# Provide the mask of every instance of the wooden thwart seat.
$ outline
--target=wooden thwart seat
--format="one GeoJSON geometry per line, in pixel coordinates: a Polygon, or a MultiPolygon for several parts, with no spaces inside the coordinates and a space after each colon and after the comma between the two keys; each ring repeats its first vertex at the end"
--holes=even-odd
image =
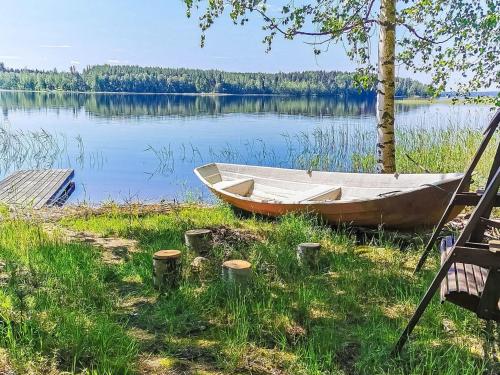
{"type": "Polygon", "coordinates": [[[252,197],[265,201],[270,201],[279,202],[285,204],[295,204],[307,202],[324,202],[338,200],[341,195],[341,188],[337,186],[321,185],[317,185],[303,191],[296,191],[284,188],[271,187],[267,186],[264,187],[260,185],[261,186],[256,187],[252,194],[252,197]]]}
{"type": "Polygon", "coordinates": [[[217,182],[213,184],[214,188],[245,197],[251,196],[265,201],[270,200],[274,201],[278,200],[283,203],[290,203],[313,202],[317,201],[322,202],[336,200],[340,198],[341,194],[341,188],[337,186],[323,185],[317,185],[303,191],[292,190],[287,188],[256,185],[253,178],[242,178],[217,182]]]}
{"type": "Polygon", "coordinates": [[[254,180],[250,178],[244,179],[238,179],[226,181],[222,181],[214,184],[215,188],[226,191],[230,193],[237,194],[242,196],[246,196],[250,195],[253,189],[254,185],[254,180]]]}
{"type": "Polygon", "coordinates": [[[325,201],[336,200],[340,198],[341,192],[341,187],[335,186],[321,186],[321,185],[314,188],[298,194],[294,196],[291,200],[295,202],[318,201],[324,202],[325,201]]]}

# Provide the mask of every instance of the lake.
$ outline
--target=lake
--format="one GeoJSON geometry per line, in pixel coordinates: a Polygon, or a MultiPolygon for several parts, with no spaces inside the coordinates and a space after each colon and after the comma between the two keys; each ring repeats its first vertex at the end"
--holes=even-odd
{"type": "MultiPolygon", "coordinates": [[[[0,92],[2,115],[0,127],[0,178],[20,168],[75,168],[76,189],[71,198],[72,202],[126,201],[136,199],[149,202],[161,200],[210,199],[210,194],[202,186],[192,172],[194,167],[214,161],[302,168],[310,166],[319,169],[351,171],[353,153],[373,153],[375,148],[375,102],[371,100],[258,96],[218,96],[91,94],[0,92]],[[311,159],[326,150],[332,154],[328,163],[312,164],[311,159]]],[[[448,127],[484,127],[491,115],[487,106],[439,104],[398,105],[396,122],[399,129],[437,129],[448,127]]]]}

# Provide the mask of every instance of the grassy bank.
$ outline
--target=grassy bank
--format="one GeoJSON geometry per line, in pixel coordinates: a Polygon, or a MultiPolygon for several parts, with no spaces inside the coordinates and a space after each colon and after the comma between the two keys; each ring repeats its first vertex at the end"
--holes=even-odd
{"type": "Polygon", "coordinates": [[[414,106],[434,104],[466,104],[485,105],[494,106],[497,99],[497,97],[493,96],[482,96],[480,97],[472,98],[468,100],[464,98],[460,97],[452,98],[445,97],[441,98],[418,98],[420,97],[401,98],[395,99],[395,104],[401,104],[410,106],[414,106]]]}
{"type": "Polygon", "coordinates": [[[390,358],[389,351],[437,268],[437,256],[431,260],[422,275],[413,276],[412,272],[422,240],[417,236],[408,250],[401,252],[393,235],[388,234],[368,244],[359,245],[350,231],[323,227],[311,218],[290,216],[275,222],[238,218],[225,206],[202,208],[194,206],[174,209],[168,213],[143,215],[131,208],[128,212],[111,209],[104,213],[64,219],[48,235],[41,223],[5,220],[0,223],[0,283],[0,347],[0,362],[21,373],[91,372],[98,374],[138,373],[249,374],[419,374],[427,373],[462,374],[494,373],[491,337],[495,333],[472,314],[434,300],[400,359],[390,358]],[[165,247],[183,250],[183,278],[180,289],[160,296],[151,286],[152,253],[165,247]],[[211,227],[216,235],[216,246],[210,257],[213,269],[205,283],[190,273],[189,263],[195,255],[186,250],[182,242],[184,230],[198,227],[211,227]],[[220,281],[219,274],[221,261],[232,258],[246,259],[253,263],[254,277],[252,287],[243,294],[220,281]],[[93,246],[94,242],[62,241],[63,228],[137,240],[135,249],[117,245],[106,250],[93,246]],[[301,270],[294,253],[295,246],[302,241],[319,241],[323,247],[320,269],[313,272],[301,270]]]}

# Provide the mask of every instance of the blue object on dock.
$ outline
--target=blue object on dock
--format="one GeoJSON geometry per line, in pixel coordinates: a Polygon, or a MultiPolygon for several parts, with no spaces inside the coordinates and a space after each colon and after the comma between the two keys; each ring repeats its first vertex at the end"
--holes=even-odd
{"type": "Polygon", "coordinates": [[[42,170],[23,170],[15,172],[0,182],[0,202],[17,207],[27,207],[37,209],[48,206],[63,205],[74,190],[75,186],[72,180],[74,176],[74,169],[44,169],[42,170]]]}

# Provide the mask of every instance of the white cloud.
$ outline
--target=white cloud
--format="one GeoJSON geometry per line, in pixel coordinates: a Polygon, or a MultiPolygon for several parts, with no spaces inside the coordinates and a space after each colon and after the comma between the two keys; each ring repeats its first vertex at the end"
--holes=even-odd
{"type": "Polygon", "coordinates": [[[128,62],[128,60],[109,59],[105,62],[108,64],[112,65],[123,64],[127,64],[128,62]]]}
{"type": "Polygon", "coordinates": [[[39,47],[44,48],[70,48],[73,46],[69,45],[64,45],[66,44],[59,45],[43,44],[44,45],[40,45],[39,47]]]}
{"type": "Polygon", "coordinates": [[[21,59],[20,56],[10,55],[0,55],[0,60],[17,60],[21,59]]]}
{"type": "Polygon", "coordinates": [[[80,61],[76,60],[71,60],[70,63],[72,65],[80,65],[80,61]]]}

